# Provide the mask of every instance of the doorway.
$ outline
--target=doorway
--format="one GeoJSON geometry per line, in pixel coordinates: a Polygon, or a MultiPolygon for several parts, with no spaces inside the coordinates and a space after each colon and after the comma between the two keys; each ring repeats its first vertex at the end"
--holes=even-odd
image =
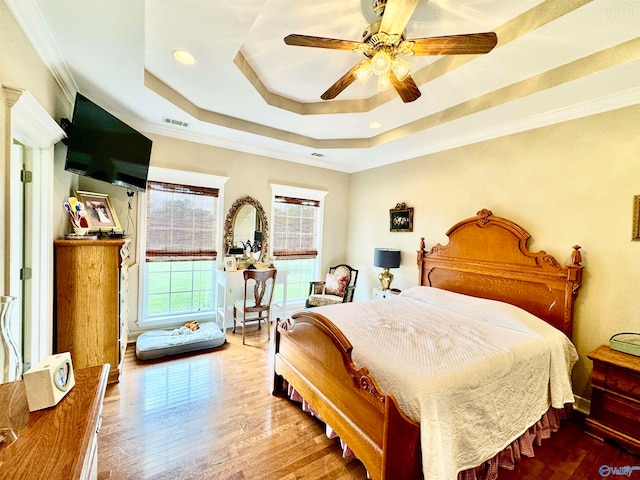
{"type": "MultiPolygon", "coordinates": [[[[3,86],[9,114],[11,144],[7,146],[6,189],[7,214],[5,228],[5,273],[4,294],[17,297],[9,323],[11,335],[21,351],[24,371],[51,353],[52,349],[53,302],[53,206],[53,157],[54,145],[65,135],[60,127],[27,91],[3,86]]],[[[0,379],[3,383],[15,379],[0,379]]]]}

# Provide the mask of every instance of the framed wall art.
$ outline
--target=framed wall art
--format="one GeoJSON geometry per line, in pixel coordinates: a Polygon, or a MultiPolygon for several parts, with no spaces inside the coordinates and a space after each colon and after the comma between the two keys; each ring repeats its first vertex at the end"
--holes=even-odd
{"type": "Polygon", "coordinates": [[[121,226],[119,222],[115,211],[107,194],[97,193],[82,191],[76,191],[76,198],[83,203],[87,212],[86,218],[90,232],[122,232],[121,226]]]}
{"type": "Polygon", "coordinates": [[[407,207],[405,203],[397,203],[394,209],[390,209],[390,232],[413,232],[413,207],[407,207]]]}

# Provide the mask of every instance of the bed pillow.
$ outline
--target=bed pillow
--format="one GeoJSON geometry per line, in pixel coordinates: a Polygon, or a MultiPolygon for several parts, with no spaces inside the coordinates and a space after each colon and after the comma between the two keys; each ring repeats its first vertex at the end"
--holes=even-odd
{"type": "Polygon", "coordinates": [[[349,281],[349,275],[336,275],[331,273],[327,273],[325,281],[325,294],[330,295],[334,295],[344,297],[345,292],[349,281]]]}
{"type": "Polygon", "coordinates": [[[531,328],[527,324],[526,320],[544,324],[544,321],[519,307],[499,301],[475,297],[438,288],[425,286],[416,286],[403,290],[402,296],[413,298],[422,302],[448,310],[472,319],[509,329],[527,333],[531,332],[531,328]]]}

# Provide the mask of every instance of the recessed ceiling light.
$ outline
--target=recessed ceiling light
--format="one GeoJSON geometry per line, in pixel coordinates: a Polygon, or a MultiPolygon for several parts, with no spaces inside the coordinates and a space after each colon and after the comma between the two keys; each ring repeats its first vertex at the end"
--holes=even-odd
{"type": "Polygon", "coordinates": [[[372,129],[378,129],[382,127],[382,123],[377,121],[373,121],[375,122],[371,122],[368,126],[372,129]]]}
{"type": "Polygon", "coordinates": [[[173,53],[174,58],[180,62],[186,64],[191,64],[195,63],[195,58],[192,54],[185,50],[174,50],[173,53]]]}

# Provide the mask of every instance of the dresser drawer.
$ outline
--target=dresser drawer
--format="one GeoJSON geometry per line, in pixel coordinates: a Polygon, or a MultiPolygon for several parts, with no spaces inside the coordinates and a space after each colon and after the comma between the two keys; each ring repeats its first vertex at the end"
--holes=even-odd
{"type": "Polygon", "coordinates": [[[640,399],[640,375],[620,369],[609,367],[607,370],[605,380],[605,388],[629,397],[640,399]]]}
{"type": "Polygon", "coordinates": [[[592,395],[592,411],[590,416],[601,423],[636,439],[640,439],[640,404],[625,399],[599,389],[594,389],[592,395]]]}

